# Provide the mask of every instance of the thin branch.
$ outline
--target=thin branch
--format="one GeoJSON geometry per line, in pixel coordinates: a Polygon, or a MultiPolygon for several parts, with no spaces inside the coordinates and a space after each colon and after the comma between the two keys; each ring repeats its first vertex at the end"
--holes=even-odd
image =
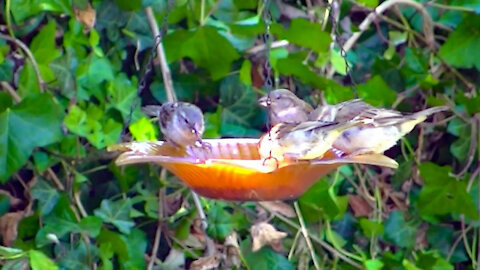
{"type": "Polygon", "coordinates": [[[21,102],[21,98],[17,93],[13,87],[8,83],[4,81],[2,81],[1,83],[0,81],[0,86],[10,95],[12,96],[14,103],[19,103],[21,102]]]}
{"type": "Polygon", "coordinates": [[[305,239],[308,248],[310,252],[311,258],[313,262],[316,269],[320,269],[319,263],[318,263],[316,255],[312,244],[307,230],[304,222],[303,217],[299,208],[298,203],[296,200],[294,203],[294,208],[298,218],[301,227],[301,231],[305,239]]]}
{"type": "Polygon", "coordinates": [[[31,62],[38,81],[40,92],[42,92],[43,94],[44,88],[44,83],[37,63],[32,53],[28,47],[20,40],[16,38],[5,35],[0,33],[0,38],[14,43],[18,46],[24,51],[31,62]]]}
{"type": "Polygon", "coordinates": [[[54,183],[60,191],[64,191],[65,189],[64,185],[63,184],[59,179],[56,174],[55,174],[51,168],[49,168],[48,167],[47,172],[54,183]]]}
{"type": "Polygon", "coordinates": [[[399,4],[408,5],[418,10],[422,15],[424,20],[423,23],[423,30],[426,38],[426,42],[429,47],[433,48],[434,44],[433,23],[431,17],[422,5],[414,1],[410,0],[387,0],[375,8],[364,20],[359,26],[359,32],[355,32],[346,42],[343,48],[345,52],[349,51],[353,46],[361,35],[365,32],[376,17],[382,14],[387,10],[393,6],[399,4]]]}
{"type": "MultiPolygon", "coordinates": [[[[363,267],[359,264],[351,259],[347,256],[341,253],[324,241],[322,240],[318,237],[314,235],[310,235],[310,238],[315,242],[327,250],[335,256],[341,259],[352,266],[357,268],[359,269],[363,269],[363,267]]],[[[295,223],[287,218],[279,214],[270,211],[269,209],[265,208],[266,210],[271,212],[273,216],[274,216],[282,221],[288,225],[296,229],[297,230],[301,230],[300,226],[295,223]]]]}
{"type": "MultiPolygon", "coordinates": [[[[174,89],[170,69],[168,65],[162,41],[157,46],[157,56],[160,63],[162,75],[164,83],[167,100],[170,102],[176,102],[177,98],[174,89]]],[[[151,7],[145,7],[145,11],[150,27],[153,33],[155,39],[160,36],[160,32],[154,15],[151,7]]]]}
{"type": "MultiPolygon", "coordinates": [[[[165,187],[161,187],[158,192],[158,207],[157,212],[158,218],[157,227],[156,231],[153,245],[150,259],[147,268],[147,270],[149,270],[153,269],[154,263],[157,258],[157,254],[159,246],[162,230],[163,221],[165,214],[164,208],[165,204],[165,187]]],[[[162,180],[166,178],[166,169],[162,168],[160,175],[160,177],[162,180]]]]}
{"type": "MultiPolygon", "coordinates": [[[[266,50],[266,44],[259,44],[246,50],[246,53],[249,54],[257,54],[262,52],[266,50]]],[[[270,46],[270,49],[274,49],[288,46],[289,44],[290,43],[286,40],[280,40],[278,41],[273,41],[270,46]]]]}

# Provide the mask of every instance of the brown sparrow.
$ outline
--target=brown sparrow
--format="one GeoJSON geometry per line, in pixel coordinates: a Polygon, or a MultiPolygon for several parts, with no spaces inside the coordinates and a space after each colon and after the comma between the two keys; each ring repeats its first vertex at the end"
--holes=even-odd
{"type": "Polygon", "coordinates": [[[298,123],[278,123],[266,134],[261,137],[258,148],[261,158],[265,160],[271,158],[275,159],[279,162],[285,159],[294,160],[308,160],[320,158],[330,149],[333,143],[342,133],[345,130],[361,124],[361,121],[355,120],[341,123],[332,122],[310,121],[298,123]]]}
{"type": "Polygon", "coordinates": [[[444,106],[434,107],[412,114],[403,114],[398,111],[380,108],[376,108],[366,103],[359,99],[355,99],[334,105],[330,105],[322,106],[313,111],[309,116],[310,120],[329,121],[343,122],[353,120],[351,119],[368,120],[362,125],[356,126],[346,130],[333,142],[333,147],[345,153],[353,155],[371,153],[382,153],[395,145],[399,139],[411,131],[419,123],[424,122],[429,115],[442,111],[449,110],[444,106]]]}
{"type": "Polygon", "coordinates": [[[270,104],[268,104],[268,97],[267,95],[263,97],[258,100],[259,105],[268,109],[270,114],[271,124],[273,126],[279,123],[297,123],[307,121],[308,115],[313,109],[309,104],[299,98],[293,93],[286,89],[276,89],[269,93],[270,100],[270,104]]]}
{"type": "Polygon", "coordinates": [[[160,106],[152,105],[146,106],[142,108],[143,112],[148,115],[158,117],[161,131],[164,135],[166,141],[178,147],[197,146],[203,146],[202,137],[204,130],[204,120],[202,111],[196,106],[192,104],[184,102],[167,102],[160,106]]]}

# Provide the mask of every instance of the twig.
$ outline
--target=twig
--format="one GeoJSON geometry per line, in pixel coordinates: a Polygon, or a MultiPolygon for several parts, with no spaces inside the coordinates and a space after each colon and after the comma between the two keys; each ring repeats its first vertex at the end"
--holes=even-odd
{"type": "Polygon", "coordinates": [[[17,93],[13,87],[8,83],[4,81],[3,81],[1,82],[0,83],[1,87],[9,94],[12,96],[14,103],[19,103],[21,102],[21,98],[17,93]]]}
{"type": "Polygon", "coordinates": [[[456,175],[459,178],[465,174],[468,170],[470,166],[473,162],[475,156],[477,145],[477,134],[478,128],[476,119],[472,118],[470,122],[471,130],[471,136],[470,145],[468,153],[468,159],[466,164],[462,170],[456,175]]]}
{"type": "Polygon", "coordinates": [[[455,249],[460,242],[463,238],[465,234],[469,232],[473,227],[473,225],[469,225],[466,229],[461,231],[461,233],[453,243],[448,253],[447,252],[446,260],[449,261],[455,250],[455,249]]]}
{"type": "MultiPolygon", "coordinates": [[[[159,246],[162,230],[163,220],[165,215],[164,211],[165,193],[165,187],[161,187],[158,192],[158,207],[157,212],[158,218],[157,227],[156,231],[153,245],[150,259],[147,268],[147,270],[149,270],[153,269],[154,264],[156,257],[157,259],[157,254],[159,246]]],[[[166,178],[166,169],[162,168],[160,175],[160,179],[162,179],[162,180],[166,178]]]]}
{"type": "Polygon", "coordinates": [[[303,217],[299,208],[298,203],[296,200],[294,203],[294,208],[298,218],[301,227],[301,231],[305,239],[308,248],[310,252],[311,257],[315,267],[316,270],[320,269],[320,267],[312,244],[307,230],[304,222],[303,217]]]}
{"type": "MultiPolygon", "coordinates": [[[[163,78],[165,87],[166,97],[169,102],[176,102],[177,98],[174,90],[173,83],[170,70],[168,65],[163,46],[161,41],[157,46],[157,56],[160,63],[163,78]]],[[[191,191],[192,196],[202,223],[203,230],[207,245],[207,249],[206,253],[210,255],[214,254],[214,249],[212,240],[207,236],[206,229],[208,225],[206,220],[206,216],[204,212],[198,195],[193,191],[191,191]]],[[[155,38],[161,35],[151,7],[146,7],[145,10],[146,15],[155,38]]]]}
{"type": "MultiPolygon", "coordinates": [[[[314,235],[310,235],[310,238],[315,242],[320,245],[331,253],[335,256],[341,259],[347,263],[359,269],[363,269],[363,267],[359,264],[351,259],[347,256],[339,252],[333,247],[331,246],[327,243],[316,236],[314,235]]],[[[300,226],[283,216],[270,211],[269,209],[265,208],[266,210],[271,212],[273,216],[274,216],[282,221],[288,225],[296,229],[297,230],[301,230],[300,226]]]]}
{"type": "Polygon", "coordinates": [[[422,5],[414,1],[410,0],[387,0],[375,8],[364,20],[359,26],[359,32],[355,32],[346,42],[343,48],[345,52],[349,51],[353,46],[361,35],[366,31],[370,24],[374,21],[375,17],[380,15],[390,8],[395,5],[400,4],[408,5],[418,10],[422,15],[424,20],[423,23],[423,30],[426,38],[426,42],[429,47],[433,48],[434,44],[433,25],[432,19],[428,13],[422,5]]]}
{"type": "Polygon", "coordinates": [[[64,185],[63,184],[59,179],[56,174],[55,174],[51,168],[48,168],[47,171],[52,180],[60,191],[64,191],[65,189],[64,185]]]}
{"type": "Polygon", "coordinates": [[[426,6],[429,6],[434,7],[440,9],[442,9],[456,11],[475,12],[475,10],[465,7],[457,6],[445,5],[432,2],[434,1],[430,1],[423,4],[426,6]]]}
{"type": "Polygon", "coordinates": [[[20,40],[16,38],[5,35],[0,33],[0,38],[14,43],[22,49],[26,54],[32,63],[33,68],[36,75],[39,86],[39,89],[42,94],[44,90],[44,83],[37,63],[32,53],[28,47],[20,40]]]}
{"type": "MultiPolygon", "coordinates": [[[[265,49],[266,51],[266,44],[261,44],[250,48],[247,50],[246,51],[247,54],[257,54],[263,52],[265,49]]],[[[286,40],[281,40],[277,41],[273,41],[270,46],[270,49],[285,47],[289,45],[289,42],[286,40]]]]}
{"type": "MultiPolygon", "coordinates": [[[[166,95],[166,97],[169,102],[173,102],[178,101],[173,87],[173,83],[169,66],[168,65],[163,46],[161,41],[157,46],[157,56],[160,63],[162,76],[163,77],[166,95]]],[[[160,32],[151,7],[145,7],[145,11],[150,27],[153,33],[155,39],[160,36],[160,32]]]]}
{"type": "Polygon", "coordinates": [[[209,18],[218,7],[222,0],[217,0],[216,2],[209,11],[206,15],[205,18],[205,20],[209,18]]]}
{"type": "Polygon", "coordinates": [[[80,191],[78,191],[74,193],[74,199],[75,203],[77,206],[78,210],[79,210],[82,217],[87,217],[88,215],[88,214],[82,204],[80,198],[80,191]]]}

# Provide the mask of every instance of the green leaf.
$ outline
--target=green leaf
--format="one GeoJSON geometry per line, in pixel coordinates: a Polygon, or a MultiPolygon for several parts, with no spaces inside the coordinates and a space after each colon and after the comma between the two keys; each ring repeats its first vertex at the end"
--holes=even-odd
{"type": "Polygon", "coordinates": [[[209,225],[207,229],[208,234],[217,239],[222,240],[229,235],[233,228],[235,228],[235,224],[232,219],[232,215],[228,213],[225,207],[220,203],[215,203],[215,205],[209,210],[208,215],[208,223],[209,225]]]}
{"type": "Polygon", "coordinates": [[[5,260],[9,260],[19,258],[24,256],[26,254],[21,249],[5,247],[6,246],[0,246],[0,259],[5,260]]]}
{"type": "Polygon", "coordinates": [[[440,256],[437,252],[431,251],[425,251],[427,252],[422,252],[418,257],[416,264],[420,269],[430,269],[435,270],[439,269],[446,270],[452,270],[455,268],[450,263],[440,256]]]}
{"type": "Polygon", "coordinates": [[[3,91],[1,92],[0,93],[0,113],[4,112],[5,110],[13,105],[13,101],[11,96],[7,93],[3,91]]]}
{"type": "Polygon", "coordinates": [[[396,94],[385,82],[380,76],[376,75],[367,82],[363,84],[357,86],[358,95],[366,102],[371,104],[374,106],[391,106],[396,98],[396,94]]]}
{"type": "Polygon", "coordinates": [[[185,31],[176,31],[174,35],[169,35],[164,39],[165,47],[169,61],[175,61],[182,57],[190,57],[198,66],[208,69],[213,79],[217,80],[223,77],[230,71],[232,62],[240,57],[239,55],[229,41],[219,34],[215,28],[208,26],[199,27],[194,33],[189,33],[185,31]]]}
{"type": "Polygon", "coordinates": [[[40,12],[41,10],[38,5],[38,0],[12,0],[11,5],[11,10],[14,20],[15,18],[16,23],[21,24],[27,18],[36,14],[40,12]]]}
{"type": "Polygon", "coordinates": [[[331,42],[330,34],[323,31],[321,25],[317,23],[312,23],[305,19],[301,18],[296,18],[291,21],[290,29],[284,30],[280,24],[273,24],[271,27],[271,32],[276,35],[280,39],[286,39],[292,43],[301,46],[311,49],[318,53],[325,53],[329,51],[329,47],[331,42]]]}
{"type": "Polygon", "coordinates": [[[129,130],[133,137],[136,141],[155,141],[157,138],[157,130],[154,125],[149,119],[145,118],[140,118],[140,119],[133,123],[129,126],[129,130]]]}
{"type": "Polygon", "coordinates": [[[469,8],[473,9],[477,14],[480,13],[480,0],[454,0],[448,5],[453,6],[458,6],[462,7],[469,8]]]}
{"type": "Polygon", "coordinates": [[[255,137],[259,135],[260,131],[250,128],[256,124],[262,124],[260,119],[257,117],[260,110],[257,104],[257,97],[252,88],[241,83],[238,76],[232,75],[223,79],[220,88],[220,98],[219,103],[222,109],[221,116],[221,123],[220,127],[222,136],[237,136],[244,137],[246,136],[255,137]]]}
{"type": "Polygon", "coordinates": [[[439,53],[441,57],[451,65],[455,67],[466,68],[476,67],[480,71],[480,52],[478,49],[480,46],[480,33],[478,30],[480,27],[480,16],[471,14],[465,17],[454,32],[448,36],[447,40],[440,49],[439,53]]]}
{"type": "Polygon", "coordinates": [[[261,270],[291,270],[295,269],[289,260],[284,256],[280,254],[273,251],[272,249],[265,247],[256,252],[251,252],[251,245],[247,245],[242,244],[242,249],[246,251],[244,251],[246,261],[250,269],[261,270]],[[248,250],[243,248],[244,246],[246,247],[248,246],[248,250]]]}
{"type": "Polygon", "coordinates": [[[131,113],[132,107],[133,102],[139,103],[137,95],[136,80],[130,80],[125,73],[119,73],[111,83],[107,87],[108,101],[109,101],[108,105],[113,107],[120,111],[125,121],[131,113]]]}
{"type": "Polygon", "coordinates": [[[374,8],[378,6],[378,2],[380,1],[376,0],[358,0],[357,2],[362,4],[368,7],[373,8],[374,8]]]}
{"type": "Polygon", "coordinates": [[[385,224],[384,236],[386,240],[391,242],[400,247],[405,248],[413,247],[415,243],[415,239],[417,228],[413,226],[408,222],[404,220],[403,214],[399,211],[393,211],[390,215],[385,224]]]}
{"type": "Polygon", "coordinates": [[[134,11],[139,10],[142,6],[142,1],[140,0],[116,0],[114,1],[118,4],[121,9],[129,11],[134,11]]]}
{"type": "Polygon", "coordinates": [[[73,133],[83,137],[86,137],[90,143],[92,143],[95,147],[100,148],[116,143],[120,137],[122,130],[122,125],[104,113],[102,109],[92,104],[85,110],[75,105],[70,107],[70,110],[64,121],[65,126],[73,133]]]}
{"type": "Polygon", "coordinates": [[[7,59],[1,63],[0,64],[0,81],[12,81],[13,69],[14,64],[12,60],[8,59],[7,59]]]}
{"type": "Polygon", "coordinates": [[[44,180],[39,179],[34,186],[31,191],[33,198],[39,200],[40,206],[40,210],[42,215],[46,215],[50,213],[53,209],[57,203],[60,197],[59,192],[44,180]]]}
{"type": "Polygon", "coordinates": [[[251,61],[247,60],[244,60],[240,69],[240,73],[239,77],[241,82],[248,86],[251,86],[252,84],[251,73],[252,65],[251,61]]]}
{"type": "Polygon", "coordinates": [[[323,214],[326,214],[330,220],[334,219],[337,215],[339,211],[338,207],[334,199],[329,191],[330,187],[325,180],[321,180],[317,182],[302,195],[299,200],[299,205],[302,211],[304,217],[307,222],[313,222],[318,221],[322,218],[323,214]]]}
{"type": "Polygon", "coordinates": [[[130,199],[120,200],[115,202],[106,199],[102,200],[100,208],[94,211],[95,216],[99,217],[105,222],[113,224],[121,232],[125,234],[129,234],[131,229],[135,224],[130,218],[129,215],[132,205],[130,199]]]}
{"type": "Polygon", "coordinates": [[[0,182],[4,183],[6,179],[24,165],[35,147],[45,146],[61,140],[61,120],[63,116],[62,108],[47,94],[33,95],[26,98],[20,103],[1,113],[0,114],[0,182]]]}
{"type": "Polygon", "coordinates": [[[464,214],[471,219],[476,219],[478,215],[476,209],[472,196],[466,190],[467,186],[465,181],[459,181],[453,177],[450,177],[451,167],[447,166],[442,167],[430,162],[425,162],[420,165],[419,168],[421,176],[425,179],[425,184],[420,193],[417,203],[420,214],[424,217],[431,215],[443,215],[451,213],[464,214]]]}
{"type": "Polygon", "coordinates": [[[384,234],[384,228],[382,223],[377,221],[373,221],[368,219],[362,218],[359,223],[365,236],[370,237],[384,234]]]}
{"type": "Polygon", "coordinates": [[[48,65],[52,61],[57,58],[61,55],[60,51],[56,48],[55,35],[56,29],[56,25],[55,20],[50,20],[34,38],[30,44],[30,49],[36,60],[38,64],[43,64],[48,65]]]}
{"type": "Polygon", "coordinates": [[[29,252],[30,264],[31,268],[32,266],[32,270],[42,270],[49,269],[54,270],[59,269],[57,265],[48,257],[43,253],[39,251],[35,250],[30,250],[29,252]]]}
{"type": "Polygon", "coordinates": [[[382,269],[384,265],[382,261],[378,259],[369,259],[364,262],[364,265],[367,270],[378,270],[382,269]]]}

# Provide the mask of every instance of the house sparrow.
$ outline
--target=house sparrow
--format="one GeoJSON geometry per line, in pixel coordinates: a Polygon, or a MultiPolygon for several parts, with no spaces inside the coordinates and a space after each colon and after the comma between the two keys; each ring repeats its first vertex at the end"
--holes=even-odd
{"type": "Polygon", "coordinates": [[[309,104],[299,98],[293,93],[286,89],[276,89],[269,93],[270,100],[270,104],[268,104],[268,95],[263,97],[258,100],[259,105],[268,109],[270,114],[271,124],[273,126],[279,123],[297,123],[307,121],[308,115],[313,109],[309,104]]]}
{"type": "Polygon", "coordinates": [[[266,134],[260,139],[258,147],[261,158],[265,160],[272,158],[279,162],[285,159],[294,160],[307,160],[320,158],[331,148],[332,144],[343,131],[363,123],[355,120],[342,123],[314,121],[309,121],[298,123],[278,123],[266,134]]]}
{"type": "Polygon", "coordinates": [[[183,102],[168,102],[160,106],[152,105],[143,107],[141,111],[150,116],[155,116],[159,118],[159,124],[161,131],[164,135],[166,141],[178,147],[196,146],[200,147],[204,145],[201,139],[204,131],[204,120],[202,112],[198,107],[192,104],[183,102]]]}
{"type": "Polygon", "coordinates": [[[355,99],[334,105],[327,105],[318,108],[309,115],[310,120],[345,122],[353,119],[366,120],[362,125],[353,127],[344,131],[333,143],[333,147],[345,153],[352,155],[371,153],[382,153],[395,145],[399,139],[408,133],[419,123],[425,121],[429,115],[442,111],[448,110],[448,107],[441,106],[437,107],[433,107],[416,113],[405,115],[398,111],[380,108],[376,108],[366,103],[359,99],[355,99]]]}

